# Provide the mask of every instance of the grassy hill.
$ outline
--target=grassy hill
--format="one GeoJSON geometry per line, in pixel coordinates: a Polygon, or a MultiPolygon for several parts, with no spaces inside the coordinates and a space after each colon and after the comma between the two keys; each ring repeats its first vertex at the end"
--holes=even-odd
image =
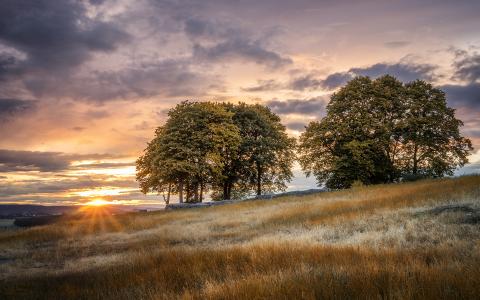
{"type": "Polygon", "coordinates": [[[271,200],[245,202],[217,207],[112,216],[102,213],[101,208],[91,209],[85,219],[67,220],[51,225],[14,231],[10,230],[0,231],[0,298],[101,299],[169,299],[173,298],[196,299],[315,298],[470,299],[480,296],[480,176],[466,176],[461,178],[422,181],[413,183],[374,186],[298,197],[283,197],[271,200]]]}

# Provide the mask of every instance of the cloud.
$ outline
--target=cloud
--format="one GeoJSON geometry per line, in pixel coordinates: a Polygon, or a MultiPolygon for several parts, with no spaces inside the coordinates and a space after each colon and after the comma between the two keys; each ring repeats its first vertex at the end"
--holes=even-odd
{"type": "Polygon", "coordinates": [[[354,77],[351,73],[345,72],[339,72],[328,75],[323,81],[322,79],[321,83],[322,87],[329,90],[332,90],[340,86],[344,85],[350,80],[354,77]]]}
{"type": "Polygon", "coordinates": [[[3,81],[4,81],[8,79],[16,71],[15,67],[18,63],[18,59],[14,56],[10,54],[6,53],[0,53],[0,85],[2,80],[3,81]]]}
{"type": "MultiPolygon", "coordinates": [[[[75,190],[81,190],[105,187],[105,178],[99,177],[85,176],[73,179],[53,180],[46,181],[44,180],[32,180],[16,183],[11,183],[7,185],[0,185],[0,197],[4,197],[19,196],[23,195],[31,197],[32,194],[53,194],[75,190]]],[[[131,188],[135,188],[139,186],[134,180],[117,180],[108,181],[108,187],[131,188]]]]}
{"type": "Polygon", "coordinates": [[[440,86],[438,87],[446,93],[446,97],[449,105],[456,109],[456,116],[464,122],[464,126],[462,129],[462,133],[472,140],[473,146],[478,149],[480,146],[480,118],[478,117],[480,113],[480,83],[471,83],[464,85],[460,85],[452,84],[440,86]]]}
{"type": "Polygon", "coordinates": [[[190,18],[185,20],[185,25],[184,30],[188,37],[194,42],[193,51],[193,59],[197,61],[210,62],[222,61],[236,59],[254,63],[265,66],[272,69],[276,69],[294,63],[291,59],[271,50],[267,49],[265,45],[274,33],[270,33],[256,38],[254,34],[248,32],[243,28],[239,26],[233,26],[230,20],[229,22],[215,19],[211,20],[205,20],[198,18],[190,18]]]}
{"type": "Polygon", "coordinates": [[[135,162],[129,162],[125,163],[99,163],[83,164],[73,167],[70,168],[73,169],[78,169],[82,170],[95,169],[107,169],[123,167],[128,167],[135,166],[135,162]]]}
{"type": "Polygon", "coordinates": [[[49,172],[56,172],[69,169],[72,162],[80,160],[87,160],[111,158],[118,158],[119,156],[107,154],[67,154],[59,152],[22,151],[12,150],[0,149],[0,172],[32,171],[49,172]]]}
{"type": "Polygon", "coordinates": [[[480,110],[480,83],[472,83],[467,85],[444,85],[440,87],[446,94],[448,102],[453,106],[457,108],[465,107],[476,110],[480,110]]]}
{"type": "Polygon", "coordinates": [[[36,96],[40,95],[39,91],[55,90],[68,80],[72,80],[69,76],[78,72],[80,66],[92,58],[94,53],[111,52],[131,37],[118,25],[89,15],[84,2],[71,0],[60,1],[38,0],[6,0],[0,2],[0,49],[10,49],[9,52],[0,53],[0,89],[8,84],[16,84],[17,90],[25,88],[36,96]]]}
{"type": "Polygon", "coordinates": [[[429,81],[433,81],[436,77],[434,73],[437,67],[429,64],[401,63],[390,64],[386,63],[380,63],[364,68],[352,68],[348,71],[357,75],[368,76],[374,78],[387,74],[394,76],[401,81],[406,82],[413,81],[417,79],[421,79],[429,81]]]}
{"type": "Polygon", "coordinates": [[[385,42],[384,45],[388,48],[401,48],[406,46],[410,44],[410,42],[406,41],[392,41],[390,42],[385,42]]]}
{"type": "Polygon", "coordinates": [[[203,41],[207,40],[212,41],[219,41],[228,39],[241,37],[246,39],[248,35],[244,30],[239,27],[232,26],[232,23],[227,21],[223,22],[220,20],[214,19],[206,20],[198,18],[186,18],[184,22],[184,31],[190,39],[197,41],[203,41]]]}
{"type": "Polygon", "coordinates": [[[307,124],[307,122],[288,122],[290,123],[286,123],[286,127],[291,130],[298,131],[303,131],[305,128],[307,124]]]}
{"type": "Polygon", "coordinates": [[[435,80],[438,77],[433,73],[437,68],[436,66],[428,64],[419,64],[413,63],[401,62],[392,64],[384,63],[379,63],[363,68],[352,68],[345,72],[339,72],[331,74],[324,79],[320,81],[320,86],[328,90],[332,90],[345,84],[356,76],[367,76],[375,78],[388,74],[391,75],[404,82],[408,82],[420,79],[431,81],[435,80]]]}
{"type": "Polygon", "coordinates": [[[457,55],[461,58],[454,62],[455,72],[453,76],[452,75],[453,79],[458,79],[468,81],[473,83],[480,79],[480,54],[476,53],[470,55],[466,52],[462,52],[457,55]]]}
{"type": "Polygon", "coordinates": [[[308,90],[314,90],[322,86],[322,81],[315,78],[311,73],[307,75],[294,79],[289,83],[289,87],[294,90],[301,90],[299,91],[308,90]]]}
{"type": "Polygon", "coordinates": [[[229,61],[252,62],[270,69],[276,69],[292,63],[291,59],[271,49],[269,40],[277,33],[269,29],[249,30],[242,24],[224,16],[211,15],[209,3],[195,3],[191,1],[144,1],[130,9],[120,4],[116,5],[107,1],[80,1],[68,0],[59,2],[44,0],[8,0],[0,3],[0,97],[10,97],[19,93],[5,92],[8,83],[11,91],[22,91],[29,97],[48,101],[67,100],[100,102],[114,100],[126,100],[157,96],[172,97],[199,97],[223,88],[223,83],[219,76],[215,76],[214,64],[229,61]],[[172,56],[155,50],[155,46],[165,50],[174,47],[179,55],[172,56]],[[105,62],[98,60],[98,53],[113,53],[105,62]],[[120,8],[120,13],[109,11],[110,7],[120,8]],[[111,64],[121,57],[122,62],[115,66],[111,64]],[[126,43],[134,39],[136,43],[126,43]]]}
{"type": "Polygon", "coordinates": [[[326,103],[325,99],[321,97],[305,99],[291,99],[283,101],[279,100],[271,100],[264,103],[274,112],[280,114],[296,114],[313,115],[317,115],[324,112],[325,110],[326,103]]]}
{"type": "Polygon", "coordinates": [[[203,46],[197,43],[194,47],[193,55],[195,59],[202,61],[209,61],[213,62],[218,61],[224,61],[234,59],[240,59],[244,61],[251,61],[257,64],[265,66],[272,69],[276,69],[293,63],[290,58],[284,57],[277,53],[266,49],[261,45],[260,41],[254,41],[242,38],[233,38],[222,42],[221,42],[213,46],[203,46]]]}
{"type": "Polygon", "coordinates": [[[0,99],[0,121],[5,120],[10,117],[12,117],[15,115],[24,113],[30,111],[34,110],[36,106],[36,102],[34,101],[29,100],[11,99],[0,99]]]}
{"type": "Polygon", "coordinates": [[[17,67],[28,73],[31,69],[52,71],[57,70],[63,71],[69,68],[77,66],[89,58],[92,51],[110,51],[127,39],[128,35],[116,25],[93,18],[88,17],[86,9],[82,2],[70,0],[60,1],[38,0],[5,0],[0,3],[0,41],[10,47],[25,54],[26,58],[17,62],[17,67]]]}
{"type": "Polygon", "coordinates": [[[271,79],[272,80],[258,80],[256,86],[246,87],[247,88],[242,88],[242,91],[249,92],[254,92],[271,91],[281,89],[283,88],[283,85],[275,80],[271,79]]]}
{"type": "MultiPolygon", "coordinates": [[[[193,70],[190,61],[183,59],[168,59],[161,61],[131,66],[120,70],[112,71],[96,71],[85,77],[80,77],[61,84],[58,80],[49,78],[38,78],[34,81],[29,81],[30,89],[38,96],[73,97],[77,100],[84,100],[94,102],[102,102],[116,100],[127,100],[142,97],[162,96],[171,97],[183,97],[204,95],[207,90],[218,88],[222,85],[221,80],[212,76],[207,72],[198,72],[193,70]]],[[[92,117],[97,118],[109,116],[101,113],[96,114],[92,112],[92,117]]]]}

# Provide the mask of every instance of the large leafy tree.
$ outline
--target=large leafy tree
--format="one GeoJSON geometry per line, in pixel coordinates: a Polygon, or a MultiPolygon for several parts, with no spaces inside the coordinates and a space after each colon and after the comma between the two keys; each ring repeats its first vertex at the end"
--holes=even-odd
{"type": "Polygon", "coordinates": [[[213,187],[219,198],[226,199],[236,198],[254,191],[259,195],[267,191],[283,190],[292,176],[291,168],[294,158],[295,140],[287,136],[286,129],[280,122],[280,118],[267,108],[260,105],[249,105],[242,103],[236,105],[205,102],[182,102],[169,112],[167,121],[164,126],[157,128],[154,139],[149,143],[144,153],[137,161],[137,178],[143,193],[153,192],[164,193],[168,203],[171,193],[178,193],[181,203],[186,192],[186,202],[202,201],[204,192],[213,187]]]}
{"type": "Polygon", "coordinates": [[[404,172],[415,178],[422,177],[441,177],[444,175],[453,175],[453,172],[457,166],[462,166],[468,162],[467,156],[472,147],[471,142],[460,134],[459,127],[463,125],[462,121],[455,118],[454,109],[447,107],[446,100],[444,92],[421,80],[419,80],[406,84],[406,94],[405,101],[407,108],[405,112],[403,141],[404,143],[404,162],[403,166],[404,172]]]}
{"type": "Polygon", "coordinates": [[[232,112],[234,123],[238,127],[241,137],[241,142],[239,146],[228,158],[223,171],[222,180],[220,184],[223,191],[222,198],[227,199],[237,196],[242,196],[253,191],[258,195],[267,192],[282,190],[286,189],[286,182],[290,181],[292,174],[291,170],[294,159],[295,139],[287,136],[285,126],[281,124],[279,117],[264,106],[241,103],[237,105],[225,104],[226,109],[232,112]]]}
{"type": "Polygon", "coordinates": [[[180,202],[182,202],[186,192],[186,202],[193,202],[202,201],[204,192],[215,182],[222,172],[225,154],[238,147],[240,139],[238,129],[233,123],[232,114],[224,109],[221,105],[208,102],[183,102],[167,113],[169,117],[165,125],[157,129],[155,138],[149,143],[144,153],[137,161],[137,178],[144,193],[155,191],[159,192],[167,189],[171,191],[172,184],[179,193],[180,202]]]}
{"type": "Polygon", "coordinates": [[[454,115],[454,110],[447,107],[444,93],[421,80],[404,85],[393,77],[387,75],[372,81],[369,77],[359,77],[355,78],[333,95],[327,107],[327,115],[319,122],[310,123],[300,138],[299,157],[300,163],[307,175],[313,174],[319,183],[324,183],[331,188],[343,188],[348,187],[357,180],[367,184],[390,182],[418,175],[436,177],[451,174],[456,167],[464,165],[471,146],[471,142],[460,135],[459,128],[462,124],[454,115]]]}

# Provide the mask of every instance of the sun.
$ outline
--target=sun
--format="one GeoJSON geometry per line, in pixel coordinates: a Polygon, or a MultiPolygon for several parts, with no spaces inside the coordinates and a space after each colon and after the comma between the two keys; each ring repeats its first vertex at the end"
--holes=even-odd
{"type": "Polygon", "coordinates": [[[85,205],[90,206],[102,206],[106,205],[111,204],[110,202],[102,199],[95,199],[90,201],[86,203],[85,204],[85,205]]]}

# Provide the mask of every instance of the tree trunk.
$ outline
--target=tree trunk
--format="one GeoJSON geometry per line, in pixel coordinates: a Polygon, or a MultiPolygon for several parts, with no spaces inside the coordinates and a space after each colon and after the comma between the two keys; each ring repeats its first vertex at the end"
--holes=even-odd
{"type": "Polygon", "coordinates": [[[168,186],[168,191],[167,195],[166,204],[169,204],[171,192],[171,188],[172,184],[170,182],[168,186]]]}
{"type": "Polygon", "coordinates": [[[200,202],[203,202],[203,195],[204,185],[203,180],[200,184],[200,202]]]}
{"type": "Polygon", "coordinates": [[[229,200],[228,193],[228,182],[225,182],[223,185],[223,197],[222,197],[223,199],[221,200],[229,200]]]}
{"type": "Polygon", "coordinates": [[[416,175],[418,171],[418,161],[417,157],[418,147],[416,143],[414,147],[413,164],[413,174],[416,175]]]}
{"type": "Polygon", "coordinates": [[[229,182],[227,186],[227,195],[229,201],[231,198],[231,192],[233,184],[232,182],[229,182]]]}
{"type": "Polygon", "coordinates": [[[256,164],[257,168],[257,195],[260,196],[262,192],[261,185],[261,180],[262,172],[261,168],[260,163],[257,162],[256,164]]]}
{"type": "Polygon", "coordinates": [[[179,183],[179,203],[183,203],[183,188],[184,182],[183,184],[183,179],[181,179],[179,183]]]}
{"type": "Polygon", "coordinates": [[[194,184],[194,202],[199,202],[199,186],[198,182],[194,184]]]}
{"type": "Polygon", "coordinates": [[[187,181],[186,186],[186,202],[189,203],[190,203],[191,197],[191,190],[190,183],[191,182],[187,181]]]}

